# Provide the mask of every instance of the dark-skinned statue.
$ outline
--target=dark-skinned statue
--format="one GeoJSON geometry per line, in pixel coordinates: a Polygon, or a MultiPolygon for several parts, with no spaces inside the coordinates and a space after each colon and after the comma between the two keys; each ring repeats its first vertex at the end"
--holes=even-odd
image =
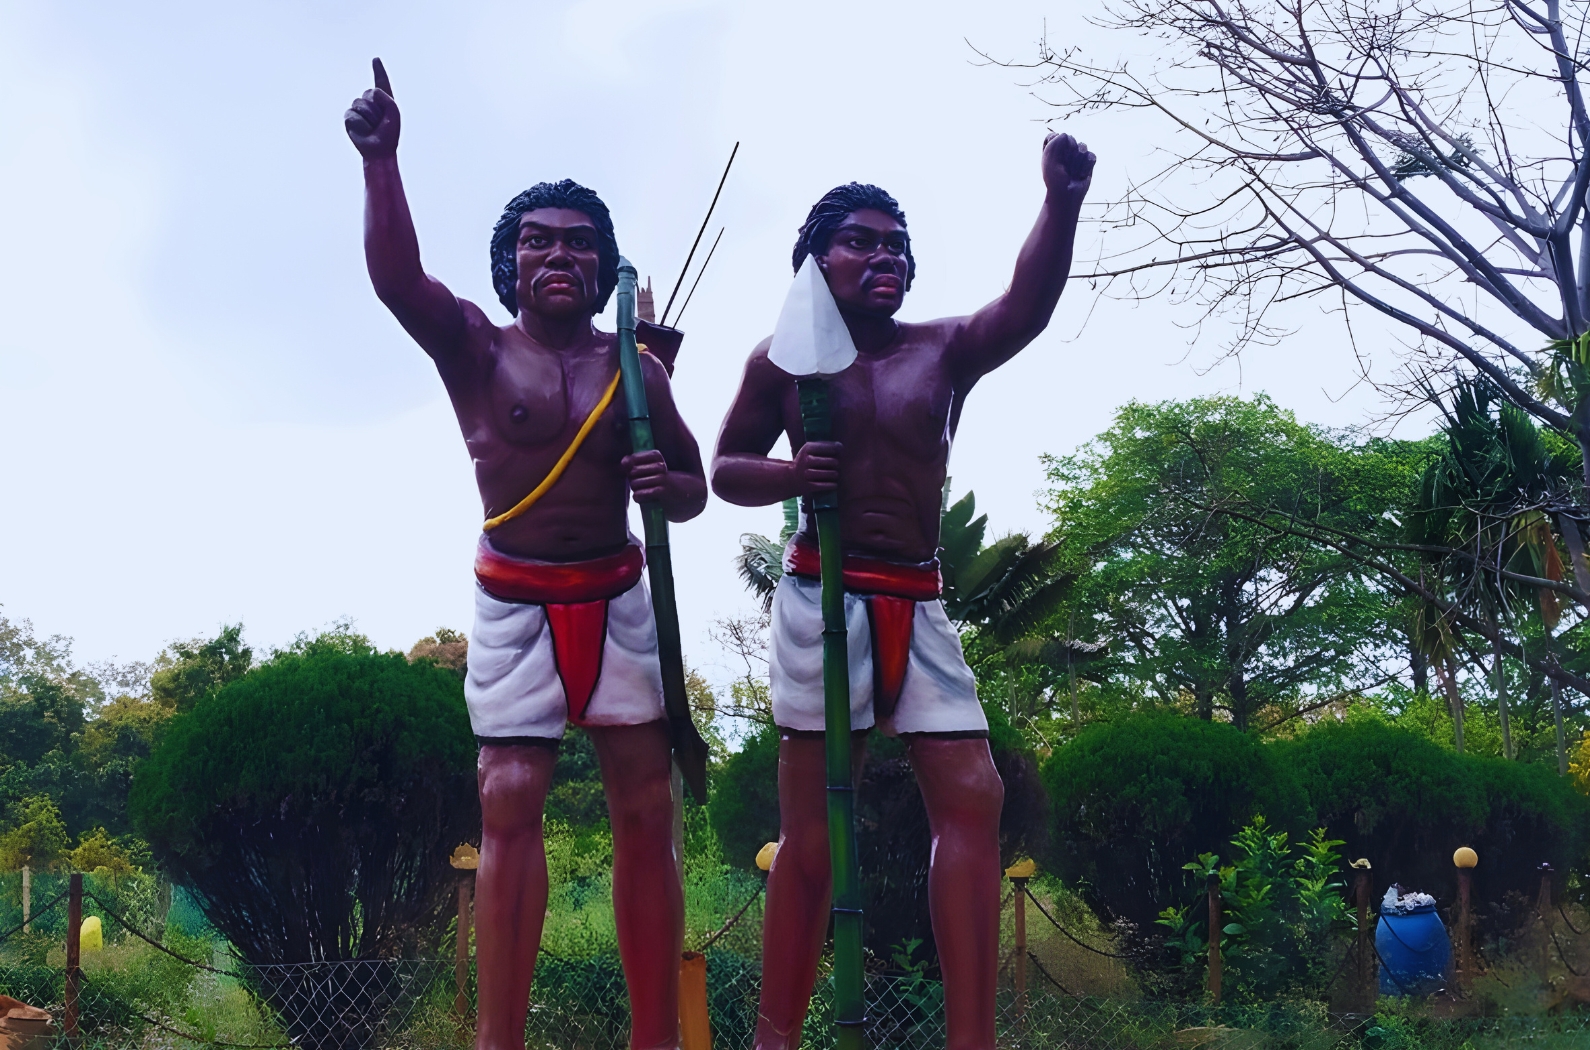
{"type": "Polygon", "coordinates": [[[799,234],[793,259],[798,289],[808,256],[816,265],[854,346],[854,363],[827,378],[834,440],[805,441],[796,378],[769,358],[771,338],[755,347],[720,435],[712,467],[712,489],[730,503],[756,507],[802,497],[802,525],[790,542],[773,603],[769,653],[773,714],[780,731],[780,844],[769,877],[764,927],[763,983],[756,1039],[757,1050],[794,1050],[798,1045],[827,927],[831,880],[824,769],[824,704],[818,547],[809,499],[838,489],[855,768],[859,772],[869,728],[904,738],[931,825],[930,912],[944,979],[947,1044],[953,1050],[993,1050],[1000,876],[998,826],[1004,792],[988,747],[987,724],[955,631],[943,611],[937,560],[941,499],[950,449],[966,396],[980,377],[1008,361],[1046,328],[1067,279],[1078,219],[1096,158],[1064,134],[1046,138],[1041,159],[1047,194],[1005,293],[972,315],[910,324],[894,320],[916,271],[904,214],[894,199],[877,187],[852,183],[832,190],[813,207],[799,234]],[[785,461],[768,455],[780,435],[787,435],[794,458],[785,461]]]}
{"type": "Polygon", "coordinates": [[[660,501],[673,522],[699,515],[708,495],[698,445],[675,409],[665,364],[678,348],[678,332],[642,326],[641,339],[657,353],[640,355],[657,451],[631,454],[622,398],[614,398],[620,364],[616,337],[592,326],[617,282],[618,250],[608,209],[595,193],[570,181],[539,184],[509,202],[491,241],[492,277],[500,300],[515,319],[502,326],[424,272],[396,160],[401,117],[378,61],[375,87],[353,102],[344,119],[348,135],[364,159],[366,261],[377,296],[434,362],[449,395],[473,463],[487,521],[476,556],[476,616],[468,653],[466,700],[479,744],[479,788],[484,831],[475,897],[478,992],[477,1048],[523,1050],[530,987],[549,893],[541,817],[560,739],[571,720],[589,734],[599,756],[614,842],[613,891],[619,946],[631,1002],[633,1049],[676,1047],[683,898],[674,854],[669,736],[664,711],[656,632],[643,570],[643,553],[626,528],[628,500],[660,501]]]}

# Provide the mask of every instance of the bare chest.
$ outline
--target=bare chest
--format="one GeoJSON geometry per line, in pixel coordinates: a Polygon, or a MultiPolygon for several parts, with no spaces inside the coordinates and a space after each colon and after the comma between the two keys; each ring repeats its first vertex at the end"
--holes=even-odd
{"type": "MultiPolygon", "coordinates": [[[[851,456],[866,456],[870,451],[889,451],[933,461],[947,450],[954,389],[937,355],[925,350],[905,350],[880,359],[859,358],[848,370],[828,380],[835,439],[845,443],[851,456]]],[[[798,399],[792,388],[785,410],[791,435],[801,434],[798,399]]]]}
{"type": "MultiPolygon", "coordinates": [[[[477,438],[518,451],[531,453],[556,444],[560,449],[602,403],[615,374],[616,364],[604,360],[607,355],[593,354],[574,360],[564,360],[549,352],[513,352],[498,354],[477,400],[477,438]]],[[[617,413],[608,412],[598,422],[586,440],[596,447],[612,436],[606,432],[621,424],[617,413]]]]}

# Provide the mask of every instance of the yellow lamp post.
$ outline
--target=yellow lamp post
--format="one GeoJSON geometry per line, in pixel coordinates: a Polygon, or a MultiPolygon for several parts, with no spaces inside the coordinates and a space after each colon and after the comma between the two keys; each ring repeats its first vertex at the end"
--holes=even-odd
{"type": "Polygon", "coordinates": [[[1028,881],[1036,872],[1036,864],[1031,858],[1024,858],[1006,869],[1005,874],[1013,884],[1013,898],[1015,945],[1014,974],[1018,1014],[1024,1014],[1027,1006],[1027,945],[1025,903],[1028,881]]]}
{"type": "Polygon", "coordinates": [[[470,843],[461,843],[452,853],[449,858],[450,865],[461,873],[458,889],[458,906],[456,930],[455,969],[455,993],[454,1012],[461,1019],[467,1016],[468,1008],[467,984],[472,913],[472,873],[478,869],[480,858],[478,850],[470,843]]]}
{"type": "Polygon", "coordinates": [[[1478,861],[1477,853],[1469,846],[1458,847],[1453,856],[1453,862],[1456,869],[1458,893],[1458,915],[1455,941],[1458,984],[1465,992],[1471,986],[1474,973],[1474,963],[1472,951],[1472,921],[1471,914],[1472,872],[1478,861]]]}

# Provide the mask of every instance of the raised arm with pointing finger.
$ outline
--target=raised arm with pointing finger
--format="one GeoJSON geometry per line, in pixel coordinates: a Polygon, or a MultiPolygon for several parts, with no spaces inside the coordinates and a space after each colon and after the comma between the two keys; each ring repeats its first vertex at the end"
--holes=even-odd
{"type": "MultiPolygon", "coordinates": [[[[917,267],[903,213],[895,199],[874,185],[836,186],[811,209],[795,243],[794,268],[814,263],[856,350],[854,363],[827,378],[834,440],[806,441],[795,379],[769,358],[769,339],[754,348],[718,440],[711,471],[714,491],[730,502],[754,507],[837,489],[842,541],[852,729],[903,736],[926,803],[933,839],[929,885],[930,907],[944,981],[948,1046],[993,1050],[1000,872],[998,830],[1003,790],[987,747],[985,719],[955,631],[942,608],[937,557],[941,500],[950,449],[965,398],[979,377],[1008,361],[1046,327],[1066,282],[1081,204],[1089,186],[1096,158],[1068,135],[1048,136],[1040,164],[1046,192],[1037,221],[1021,250],[1008,291],[974,314],[914,324],[894,321],[917,267]],[[794,456],[786,461],[768,455],[781,433],[787,436],[794,456]]],[[[824,698],[818,548],[812,515],[806,513],[785,554],[785,571],[774,594],[769,652],[773,715],[780,730],[780,848],[769,876],[762,991],[756,1045],[761,1050],[797,1048],[826,930],[830,876],[824,782],[824,698]]],[[[795,286],[810,290],[810,271],[795,286]]]]}
{"type": "MultiPolygon", "coordinates": [[[[475,622],[469,645],[465,697],[478,741],[483,840],[477,880],[478,1048],[523,1050],[529,992],[548,893],[541,818],[559,741],[571,720],[589,733],[599,755],[614,839],[613,891],[620,952],[628,985],[634,1048],[675,1047],[678,1038],[677,982],[684,906],[672,844],[671,759],[654,618],[643,576],[644,554],[626,525],[629,499],[660,504],[674,522],[694,517],[705,506],[706,488],[699,447],[675,408],[666,367],[656,356],[639,355],[656,450],[633,454],[621,397],[617,339],[592,325],[617,284],[619,254],[611,216],[598,194],[569,180],[539,183],[510,201],[494,231],[490,251],[494,289],[513,322],[500,326],[424,272],[396,161],[400,116],[380,60],[374,62],[376,85],[351,104],[344,124],[365,165],[365,255],[376,294],[438,367],[474,465],[485,517],[475,562],[475,622]]],[[[678,333],[653,327],[644,338],[677,346],[678,333]]]]}

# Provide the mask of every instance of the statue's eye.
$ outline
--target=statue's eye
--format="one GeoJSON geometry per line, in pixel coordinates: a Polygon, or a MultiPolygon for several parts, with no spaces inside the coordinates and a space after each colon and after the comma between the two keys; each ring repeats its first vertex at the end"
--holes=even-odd
{"type": "Polygon", "coordinates": [[[577,250],[586,250],[590,248],[590,243],[585,237],[572,237],[569,242],[571,247],[577,250]]]}

